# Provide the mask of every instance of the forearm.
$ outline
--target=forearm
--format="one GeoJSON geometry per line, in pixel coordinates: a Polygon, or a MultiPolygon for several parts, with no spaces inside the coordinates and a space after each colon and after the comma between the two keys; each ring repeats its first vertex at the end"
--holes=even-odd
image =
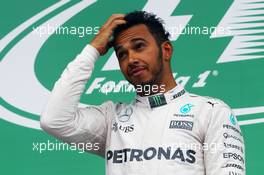
{"type": "Polygon", "coordinates": [[[58,128],[68,125],[70,125],[74,117],[81,96],[84,90],[85,85],[91,76],[95,61],[100,56],[96,49],[89,45],[87,45],[83,50],[73,61],[69,63],[59,79],[56,83],[51,93],[51,95],[47,105],[43,112],[41,116],[41,127],[49,132],[53,129],[58,130],[58,128]]]}

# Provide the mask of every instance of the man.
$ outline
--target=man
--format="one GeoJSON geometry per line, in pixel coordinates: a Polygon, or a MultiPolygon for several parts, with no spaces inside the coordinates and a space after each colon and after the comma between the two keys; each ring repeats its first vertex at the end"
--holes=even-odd
{"type": "Polygon", "coordinates": [[[168,38],[169,34],[164,30],[161,20],[154,15],[143,11],[136,11],[126,15],[118,14],[112,15],[102,27],[99,33],[67,67],[55,85],[48,104],[41,117],[41,127],[47,132],[61,140],[70,143],[99,143],[99,149],[92,150],[92,152],[106,158],[106,174],[113,175],[139,175],[143,174],[154,175],[190,175],[194,174],[199,175],[245,175],[245,163],[243,138],[235,117],[229,107],[221,101],[216,99],[194,95],[187,92],[174,81],[170,64],[173,48],[168,38]],[[79,108],[78,103],[86,83],[91,76],[94,64],[100,55],[104,55],[112,45],[115,50],[121,70],[127,80],[135,87],[137,94],[136,99],[129,104],[106,102],[99,106],[91,106],[84,108],[79,108]],[[149,90],[143,90],[148,86],[149,90]]]}

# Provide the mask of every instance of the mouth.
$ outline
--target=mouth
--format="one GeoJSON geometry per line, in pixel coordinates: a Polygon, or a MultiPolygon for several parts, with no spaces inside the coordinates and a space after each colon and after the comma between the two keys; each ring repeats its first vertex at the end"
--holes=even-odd
{"type": "Polygon", "coordinates": [[[146,69],[146,67],[140,66],[141,67],[136,67],[130,70],[129,72],[129,76],[134,77],[140,76],[146,69]]]}

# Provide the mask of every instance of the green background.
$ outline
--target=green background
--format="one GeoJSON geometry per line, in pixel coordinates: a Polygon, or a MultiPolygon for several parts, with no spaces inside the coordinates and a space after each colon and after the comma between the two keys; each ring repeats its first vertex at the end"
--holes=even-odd
{"type": "MultiPolygon", "coordinates": [[[[222,64],[216,64],[216,62],[232,38],[228,37],[214,39],[210,39],[210,35],[181,35],[178,40],[173,42],[174,52],[172,63],[173,70],[181,75],[191,75],[192,77],[185,88],[193,93],[220,98],[233,108],[239,108],[260,106],[264,106],[264,83],[263,79],[264,71],[264,59],[257,59],[226,63],[222,64]],[[192,84],[198,80],[196,76],[205,71],[205,70],[218,71],[219,75],[215,76],[209,76],[206,86],[202,88],[193,88],[192,84]]],[[[56,175],[61,174],[65,175],[104,174],[104,160],[94,155],[87,153],[81,154],[76,151],[48,151],[41,153],[32,150],[32,144],[38,142],[56,141],[52,137],[41,131],[15,125],[0,119],[0,174],[9,175],[16,175],[20,174],[27,175],[43,174],[56,175]]],[[[43,46],[38,54],[35,63],[35,72],[38,79],[44,87],[51,90],[54,84],[67,64],[72,60],[93,37],[92,35],[81,38],[76,35],[52,35],[43,46]]],[[[76,15],[62,26],[100,26],[112,13],[125,13],[134,10],[141,10],[147,1],[136,0],[132,1],[110,0],[99,0],[76,15]]],[[[193,14],[188,26],[216,26],[224,16],[233,1],[229,0],[225,1],[214,1],[206,0],[202,1],[188,0],[183,0],[174,11],[172,16],[193,14]]],[[[58,1],[51,0],[41,1],[36,1],[32,0],[22,1],[16,0],[12,1],[2,0],[0,8],[0,18],[1,24],[0,35],[0,39],[23,22],[58,1]]],[[[247,174],[252,175],[259,175],[263,174],[262,166],[264,165],[263,139],[264,123],[245,125],[241,126],[245,141],[246,149],[246,160],[247,174]]],[[[89,104],[100,104],[106,100],[121,101],[129,102],[135,94],[120,93],[110,93],[108,96],[95,92],[89,95],[85,94],[82,97],[81,102],[89,104]]],[[[32,31],[32,27],[36,27],[60,12],[79,2],[80,1],[70,1],[70,2],[41,19],[24,31],[9,44],[0,54],[0,60],[4,59],[5,54],[20,40],[32,31]]],[[[116,81],[124,79],[119,71],[113,71],[109,72],[101,70],[108,57],[111,55],[111,51],[96,63],[96,68],[92,76],[92,80],[97,77],[106,77],[106,81],[112,80],[114,76],[116,81]]],[[[19,110],[1,98],[1,103],[4,107],[21,115],[38,120],[39,116],[28,112],[19,110]]],[[[264,113],[255,114],[238,117],[239,121],[251,119],[263,118],[264,113]]],[[[87,83],[87,89],[91,82],[87,83]]],[[[258,53],[263,55],[264,58],[264,53],[258,53]]]]}

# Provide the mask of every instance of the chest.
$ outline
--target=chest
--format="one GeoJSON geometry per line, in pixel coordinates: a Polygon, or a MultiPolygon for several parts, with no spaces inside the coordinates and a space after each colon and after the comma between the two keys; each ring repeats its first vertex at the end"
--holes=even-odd
{"type": "Polygon", "coordinates": [[[109,146],[113,148],[118,148],[120,149],[125,147],[130,148],[139,148],[158,147],[162,146],[167,147],[172,147],[195,145],[201,146],[203,142],[202,124],[199,118],[203,116],[199,116],[199,112],[190,104],[179,105],[175,104],[169,104],[171,105],[162,106],[154,109],[135,107],[129,107],[121,111],[113,118],[109,132],[109,146]]]}

